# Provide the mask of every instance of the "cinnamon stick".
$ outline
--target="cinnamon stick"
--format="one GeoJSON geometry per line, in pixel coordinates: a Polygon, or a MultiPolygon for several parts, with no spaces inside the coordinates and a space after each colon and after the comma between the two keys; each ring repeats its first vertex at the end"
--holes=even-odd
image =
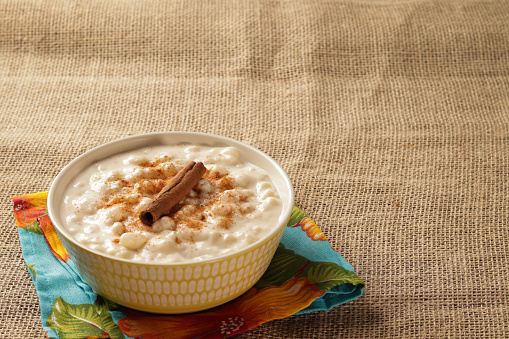
{"type": "Polygon", "coordinates": [[[206,169],[202,162],[198,162],[190,161],[182,170],[178,172],[151,202],[140,213],[140,218],[143,223],[150,226],[155,222],[163,215],[168,213],[176,204],[180,202],[191,189],[199,182],[206,170],[206,169]]]}

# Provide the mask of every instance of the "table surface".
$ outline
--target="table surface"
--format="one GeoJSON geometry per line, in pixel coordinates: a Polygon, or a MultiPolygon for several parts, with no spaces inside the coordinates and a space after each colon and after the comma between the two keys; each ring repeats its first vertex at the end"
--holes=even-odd
{"type": "Polygon", "coordinates": [[[287,170],[296,190],[296,200],[320,226],[333,246],[350,262],[367,285],[364,296],[332,310],[273,321],[238,336],[244,338],[498,338],[509,337],[509,1],[220,1],[49,1],[7,1],[0,4],[0,94],[1,224],[0,335],[7,338],[43,338],[38,300],[23,260],[12,213],[11,196],[49,189],[52,180],[67,162],[92,147],[126,136],[157,131],[198,131],[228,136],[253,145],[275,158],[287,170]]]}

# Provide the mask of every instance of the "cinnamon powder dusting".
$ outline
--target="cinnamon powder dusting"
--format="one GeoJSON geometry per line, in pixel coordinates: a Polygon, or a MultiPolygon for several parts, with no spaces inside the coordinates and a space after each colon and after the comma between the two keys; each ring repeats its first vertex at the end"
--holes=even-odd
{"type": "MultiPolygon", "coordinates": [[[[240,194],[231,197],[235,202],[224,203],[221,199],[221,194],[233,194],[233,192],[225,192],[239,187],[233,178],[208,169],[201,180],[207,180],[212,188],[207,191],[203,191],[199,188],[206,185],[198,184],[186,195],[184,199],[167,214],[175,223],[177,229],[186,229],[190,239],[184,240],[178,237],[175,238],[175,244],[180,244],[184,241],[194,243],[194,235],[204,227],[209,226],[208,217],[214,217],[217,227],[227,229],[233,224],[235,217],[242,217],[243,212],[240,203],[248,201],[248,197],[240,194]],[[216,217],[211,211],[215,207],[223,207],[221,215],[216,217]],[[231,206],[230,210],[225,205],[231,206]]],[[[143,168],[150,168],[155,170],[150,176],[142,179],[135,184],[122,179],[123,187],[120,192],[104,202],[100,208],[108,208],[116,206],[122,210],[124,216],[120,221],[124,226],[125,232],[146,231],[153,232],[152,227],[143,224],[139,218],[139,213],[135,210],[143,197],[153,199],[172,178],[164,175],[163,165],[168,164],[161,161],[165,160],[156,159],[151,161],[142,162],[139,166],[143,168]],[[131,196],[136,194],[140,196],[136,199],[131,196]]],[[[113,243],[118,243],[120,239],[115,239],[113,243]]]]}

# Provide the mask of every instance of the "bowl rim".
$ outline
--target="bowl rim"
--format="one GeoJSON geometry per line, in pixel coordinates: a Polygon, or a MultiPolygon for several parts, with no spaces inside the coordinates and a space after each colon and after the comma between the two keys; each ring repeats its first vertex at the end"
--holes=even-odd
{"type": "MultiPolygon", "coordinates": [[[[161,266],[170,267],[203,265],[220,261],[230,257],[235,257],[247,252],[251,251],[252,248],[257,247],[274,237],[281,229],[285,228],[293,210],[294,204],[294,188],[288,175],[281,166],[271,157],[257,148],[235,139],[210,133],[181,131],[168,131],[164,132],[156,132],[139,134],[113,140],[90,149],[75,158],[60,170],[60,171],[53,181],[50,187],[47,200],[47,206],[48,214],[56,231],[73,245],[87,252],[90,252],[100,257],[107,258],[111,260],[137,265],[161,266]],[[67,173],[72,170],[74,166],[96,152],[113,147],[118,144],[139,139],[153,138],[155,142],[158,137],[162,137],[167,135],[175,136],[177,139],[180,135],[210,138],[216,139],[219,142],[224,142],[229,145],[238,145],[249,149],[267,159],[283,179],[288,191],[289,199],[287,208],[283,210],[276,226],[267,234],[253,243],[245,247],[232,252],[215,257],[202,260],[197,260],[193,259],[177,262],[163,262],[137,261],[113,256],[90,248],[75,240],[73,236],[67,233],[66,229],[59,224],[54,216],[58,215],[58,208],[54,206],[52,200],[57,198],[54,197],[57,185],[67,173]]],[[[97,160],[87,163],[84,168],[90,165],[100,160],[97,160]]],[[[164,145],[164,143],[153,142],[151,145],[164,145]]],[[[116,154],[112,153],[100,159],[116,154]]],[[[125,150],[117,153],[127,152],[130,150],[125,150]]],[[[59,203],[63,199],[60,196],[59,203]]],[[[70,184],[70,179],[66,186],[70,184]]],[[[142,148],[141,144],[138,148],[142,148]]]]}

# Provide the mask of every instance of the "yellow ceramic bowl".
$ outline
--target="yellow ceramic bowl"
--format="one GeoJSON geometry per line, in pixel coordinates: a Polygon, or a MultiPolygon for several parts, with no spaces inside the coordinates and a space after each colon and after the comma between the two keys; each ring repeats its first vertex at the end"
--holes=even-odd
{"type": "Polygon", "coordinates": [[[244,293],[256,283],[266,270],[277,248],[293,208],[294,194],[290,180],[282,168],[271,158],[257,149],[235,140],[209,134],[185,132],[163,132],[140,135],[114,141],[95,148],[76,158],[61,171],[52,184],[48,198],[48,212],[56,230],[85,282],[89,284],[96,293],[117,303],[131,308],[148,312],[170,314],[196,312],[218,306],[244,293]],[[278,222],[264,238],[241,250],[209,260],[172,263],[142,263],[114,257],[88,248],[76,241],[62,226],[60,211],[64,191],[75,175],[91,164],[111,155],[147,146],[181,143],[182,142],[220,146],[233,146],[240,150],[243,159],[262,168],[269,174],[281,197],[283,206],[278,222]]]}

